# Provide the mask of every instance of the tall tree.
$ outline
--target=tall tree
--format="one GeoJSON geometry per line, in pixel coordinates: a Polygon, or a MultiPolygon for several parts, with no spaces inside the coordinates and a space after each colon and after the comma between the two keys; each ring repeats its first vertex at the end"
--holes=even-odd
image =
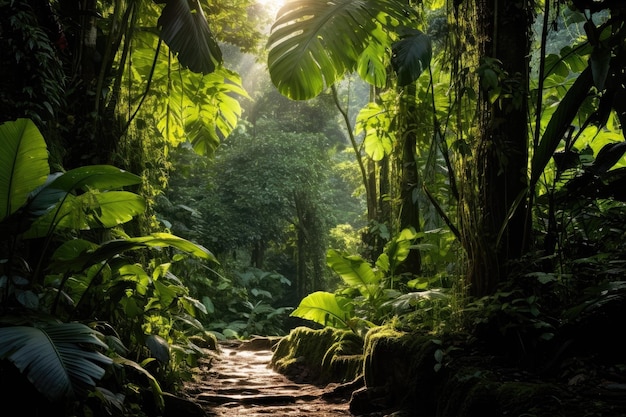
{"type": "Polygon", "coordinates": [[[480,198],[478,230],[474,231],[485,244],[480,245],[483,254],[470,253],[470,293],[477,296],[489,294],[508,271],[507,263],[520,257],[524,251],[523,243],[527,228],[524,202],[528,184],[528,148],[529,142],[528,97],[530,40],[533,6],[530,1],[483,0],[475,2],[475,13],[466,14],[467,18],[477,17],[476,34],[480,64],[478,69],[481,84],[478,116],[479,132],[476,153],[478,189],[480,198]],[[518,204],[519,198],[523,198],[522,203],[518,204]]]}

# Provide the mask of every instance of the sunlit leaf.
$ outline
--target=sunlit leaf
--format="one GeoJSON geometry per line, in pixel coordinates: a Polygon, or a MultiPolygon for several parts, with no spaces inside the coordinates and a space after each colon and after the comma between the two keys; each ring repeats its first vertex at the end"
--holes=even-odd
{"type": "Polygon", "coordinates": [[[161,37],[169,47],[177,56],[180,63],[194,72],[207,74],[213,72],[222,61],[221,51],[211,31],[201,6],[198,0],[168,0],[158,21],[158,25],[161,29],[161,37]]]}
{"type": "Polygon", "coordinates": [[[350,309],[340,305],[335,294],[327,292],[319,291],[308,295],[301,301],[299,305],[290,315],[291,316],[313,321],[324,326],[330,326],[338,328],[348,328],[347,322],[351,317],[350,309]]]}
{"type": "Polygon", "coordinates": [[[30,193],[45,182],[49,172],[48,155],[46,143],[38,129],[30,119],[17,119],[19,120],[4,123],[0,125],[0,220],[13,213],[25,203],[30,193]]]}
{"type": "Polygon", "coordinates": [[[359,256],[353,255],[345,255],[333,249],[330,249],[327,254],[327,263],[348,285],[364,285],[379,282],[380,279],[376,275],[368,262],[359,256]]]}
{"type": "MultiPolygon", "coordinates": [[[[282,94],[293,99],[303,100],[315,97],[347,73],[355,70],[360,56],[372,41],[372,37],[379,33],[384,37],[389,36],[382,32],[375,31],[379,24],[388,28],[400,21],[410,21],[413,13],[404,3],[393,0],[341,0],[330,2],[323,0],[295,0],[287,2],[279,11],[268,41],[268,65],[272,81],[282,94]]],[[[379,39],[377,43],[384,44],[388,39],[379,39]]]]}
{"type": "Polygon", "coordinates": [[[366,154],[374,161],[379,161],[392,152],[394,138],[391,126],[391,122],[390,113],[376,103],[369,103],[358,113],[355,131],[357,135],[364,133],[363,143],[366,154]]]}

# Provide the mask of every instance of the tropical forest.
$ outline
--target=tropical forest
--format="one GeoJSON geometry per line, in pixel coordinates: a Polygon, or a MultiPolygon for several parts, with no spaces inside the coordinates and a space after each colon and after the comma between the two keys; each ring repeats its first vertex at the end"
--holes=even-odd
{"type": "Polygon", "coordinates": [[[0,415],[8,417],[298,417],[362,416],[367,417],[626,417],[626,2],[622,0],[0,0],[0,415]]]}

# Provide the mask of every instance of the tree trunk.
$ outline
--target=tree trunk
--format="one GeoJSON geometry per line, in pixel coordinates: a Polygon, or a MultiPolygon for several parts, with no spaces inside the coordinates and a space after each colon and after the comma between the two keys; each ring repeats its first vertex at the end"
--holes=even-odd
{"type": "Polygon", "coordinates": [[[529,40],[529,30],[531,22],[530,6],[526,1],[496,0],[477,0],[478,34],[483,81],[487,76],[484,71],[493,70],[498,76],[499,98],[493,100],[494,88],[482,83],[479,122],[480,137],[477,152],[480,214],[478,231],[486,253],[476,255],[471,259],[470,294],[478,297],[492,293],[500,281],[508,275],[511,261],[518,259],[526,249],[522,247],[525,225],[525,203],[515,205],[518,198],[526,192],[527,183],[528,145],[527,99],[529,40]]]}
{"type": "MultiPolygon", "coordinates": [[[[401,102],[403,108],[400,113],[404,118],[399,136],[401,143],[401,181],[400,188],[401,198],[399,231],[409,227],[418,232],[421,230],[420,222],[419,203],[417,197],[419,178],[416,160],[417,132],[418,124],[416,110],[416,83],[411,83],[406,89],[401,102]]],[[[403,263],[399,272],[409,272],[418,275],[421,271],[421,253],[417,250],[411,250],[403,263]]]]}

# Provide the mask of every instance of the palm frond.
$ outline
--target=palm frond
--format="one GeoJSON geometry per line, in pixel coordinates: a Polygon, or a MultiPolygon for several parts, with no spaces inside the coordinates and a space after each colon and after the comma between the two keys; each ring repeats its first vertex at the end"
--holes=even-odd
{"type": "Polygon", "coordinates": [[[0,328],[0,359],[7,359],[15,365],[42,394],[52,401],[56,401],[68,397],[73,397],[76,392],[83,389],[95,386],[96,382],[104,376],[105,370],[102,366],[108,366],[113,362],[110,358],[86,346],[108,347],[97,336],[97,332],[80,323],[57,323],[40,327],[18,326],[0,328]]]}

